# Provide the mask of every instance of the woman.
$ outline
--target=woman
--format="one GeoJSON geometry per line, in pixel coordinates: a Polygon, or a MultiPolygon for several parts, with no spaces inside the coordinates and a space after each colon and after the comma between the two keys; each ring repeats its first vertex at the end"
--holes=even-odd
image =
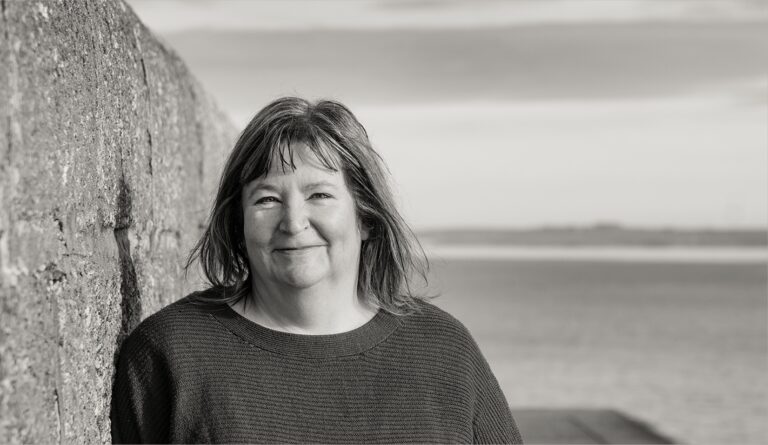
{"type": "Polygon", "coordinates": [[[121,350],[111,408],[114,442],[210,442],[421,443],[520,442],[520,436],[499,386],[466,328],[451,316],[411,292],[408,279],[415,274],[424,275],[419,247],[395,207],[381,160],[372,148],[364,129],[348,109],[333,101],[310,102],[297,98],[280,98],[260,111],[243,131],[224,169],[209,225],[189,259],[199,260],[211,289],[189,296],[150,316],[135,329],[121,350]]]}

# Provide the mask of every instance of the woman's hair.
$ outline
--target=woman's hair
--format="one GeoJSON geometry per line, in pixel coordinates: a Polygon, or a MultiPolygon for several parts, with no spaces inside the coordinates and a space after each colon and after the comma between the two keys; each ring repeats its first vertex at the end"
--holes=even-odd
{"type": "Polygon", "coordinates": [[[191,252],[186,265],[187,270],[198,259],[205,276],[216,292],[211,300],[233,303],[247,296],[251,290],[251,277],[243,230],[242,190],[245,185],[269,172],[273,162],[280,162],[280,167],[295,169],[294,144],[305,144],[327,169],[342,172],[355,202],[357,216],[369,232],[369,238],[362,243],[358,276],[358,294],[374,305],[393,313],[408,313],[416,309],[417,299],[426,298],[413,293],[411,279],[419,277],[426,285],[428,264],[422,248],[396,208],[383,161],[372,148],[366,131],[349,109],[336,101],[324,100],[313,103],[301,98],[285,97],[276,100],[265,107],[253,118],[240,135],[222,173],[215,201],[206,230],[191,252]]]}

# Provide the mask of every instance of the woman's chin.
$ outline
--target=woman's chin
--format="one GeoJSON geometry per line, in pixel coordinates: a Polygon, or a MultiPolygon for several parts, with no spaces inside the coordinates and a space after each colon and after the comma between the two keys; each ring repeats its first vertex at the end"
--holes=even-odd
{"type": "Polygon", "coordinates": [[[323,278],[323,274],[319,271],[307,270],[294,270],[292,271],[287,271],[282,274],[283,276],[279,279],[282,283],[288,286],[299,289],[304,289],[309,288],[321,282],[323,278]]]}

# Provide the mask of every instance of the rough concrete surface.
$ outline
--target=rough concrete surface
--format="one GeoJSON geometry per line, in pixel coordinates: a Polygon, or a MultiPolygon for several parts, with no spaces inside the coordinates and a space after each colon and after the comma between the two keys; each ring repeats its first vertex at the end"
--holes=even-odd
{"type": "Polygon", "coordinates": [[[234,142],[235,132],[176,55],[156,39],[121,0],[0,0],[0,317],[0,443],[105,443],[110,441],[109,409],[116,347],[141,319],[184,295],[191,286],[183,279],[182,264],[205,219],[222,158],[234,142]]]}

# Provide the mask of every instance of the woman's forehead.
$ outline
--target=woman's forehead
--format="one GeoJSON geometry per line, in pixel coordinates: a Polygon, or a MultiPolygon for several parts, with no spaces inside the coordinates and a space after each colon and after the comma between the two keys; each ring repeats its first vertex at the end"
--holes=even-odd
{"type": "Polygon", "coordinates": [[[292,143],[290,144],[279,144],[271,148],[261,149],[251,154],[249,159],[245,160],[240,173],[241,183],[246,183],[263,176],[281,174],[295,169],[298,161],[332,170],[340,168],[339,156],[331,150],[319,144],[310,146],[304,143],[292,143]]]}
{"type": "Polygon", "coordinates": [[[272,150],[269,166],[268,174],[286,170],[293,168],[300,162],[320,168],[333,170],[337,170],[340,165],[341,160],[339,154],[325,144],[319,141],[309,142],[311,143],[297,142],[272,150]]]}
{"type": "Polygon", "coordinates": [[[273,159],[269,170],[264,174],[245,184],[244,190],[249,191],[259,188],[276,188],[287,183],[295,183],[303,188],[305,187],[322,185],[335,186],[345,185],[344,178],[341,171],[330,168],[308,148],[303,148],[299,150],[294,149],[292,160],[287,157],[273,159]]]}
{"type": "Polygon", "coordinates": [[[329,169],[329,159],[325,159],[330,151],[325,147],[318,147],[314,149],[305,143],[294,143],[287,146],[273,151],[268,174],[286,171],[290,169],[295,169],[299,164],[324,169],[329,169]],[[318,152],[324,153],[318,157],[318,152]]]}

